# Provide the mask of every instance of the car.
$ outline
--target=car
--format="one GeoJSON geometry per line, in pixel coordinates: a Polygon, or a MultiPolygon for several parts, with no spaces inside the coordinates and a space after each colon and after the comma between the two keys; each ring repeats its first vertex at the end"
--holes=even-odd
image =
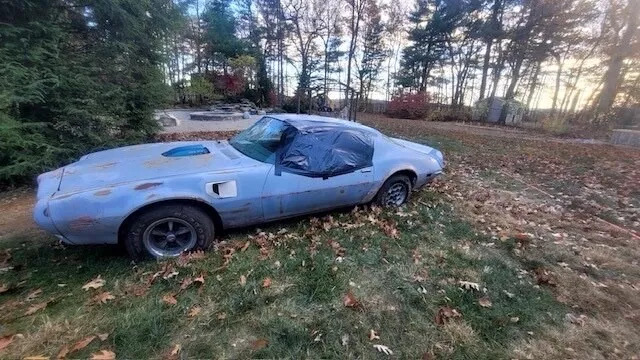
{"type": "Polygon", "coordinates": [[[403,205],[410,197],[411,192],[426,185],[443,172],[445,164],[442,152],[428,146],[386,136],[374,129],[354,122],[317,116],[288,114],[264,116],[252,126],[227,141],[200,141],[157,143],[129,146],[92,153],[82,157],[76,162],[39,176],[34,218],[38,225],[67,244],[123,244],[133,259],[174,257],[188,251],[205,250],[212,245],[215,235],[226,229],[242,227],[367,203],[395,207],[403,205]]]}

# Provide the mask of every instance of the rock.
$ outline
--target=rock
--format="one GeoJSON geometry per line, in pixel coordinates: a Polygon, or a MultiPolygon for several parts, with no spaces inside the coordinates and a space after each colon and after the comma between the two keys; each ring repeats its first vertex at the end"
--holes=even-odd
{"type": "Polygon", "coordinates": [[[264,110],[258,110],[257,113],[257,115],[265,115],[268,113],[264,110]]]}
{"type": "Polygon", "coordinates": [[[249,112],[244,112],[243,115],[243,119],[250,119],[251,115],[249,112]]]}
{"type": "Polygon", "coordinates": [[[167,114],[160,114],[157,118],[158,123],[162,125],[164,127],[174,127],[179,125],[180,123],[179,119],[171,115],[167,114]]]}

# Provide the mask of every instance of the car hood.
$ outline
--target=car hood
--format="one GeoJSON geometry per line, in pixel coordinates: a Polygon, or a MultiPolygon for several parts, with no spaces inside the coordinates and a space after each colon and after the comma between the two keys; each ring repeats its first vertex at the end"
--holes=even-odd
{"type": "Polygon", "coordinates": [[[445,163],[443,154],[438,150],[428,146],[416,143],[401,139],[395,138],[391,138],[392,141],[398,145],[419,152],[432,156],[438,163],[443,169],[445,167],[445,163]]]}
{"type": "Polygon", "coordinates": [[[57,190],[60,194],[83,191],[113,186],[120,184],[202,172],[228,171],[254,165],[256,161],[245,156],[236,150],[226,141],[198,141],[190,142],[156,143],[131,146],[102,151],[83,156],[80,160],[63,168],[60,174],[61,179],[57,190]],[[188,150],[194,147],[198,148],[205,147],[208,153],[190,154],[188,150]]]}

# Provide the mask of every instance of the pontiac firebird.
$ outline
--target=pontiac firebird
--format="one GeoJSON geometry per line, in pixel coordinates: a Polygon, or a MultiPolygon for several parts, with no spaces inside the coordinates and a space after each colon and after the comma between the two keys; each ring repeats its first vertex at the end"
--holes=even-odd
{"type": "Polygon", "coordinates": [[[322,117],[299,115],[268,115],[228,141],[197,141],[147,144],[112,149],[85,155],[76,162],[38,177],[37,202],[34,209],[34,219],[39,226],[68,244],[123,244],[133,259],[173,257],[187,251],[208,249],[221,229],[234,228],[372,202],[380,206],[395,207],[403,205],[409,198],[411,192],[428,184],[444,170],[444,160],[441,152],[428,146],[386,136],[376,130],[357,123],[322,117]]]}

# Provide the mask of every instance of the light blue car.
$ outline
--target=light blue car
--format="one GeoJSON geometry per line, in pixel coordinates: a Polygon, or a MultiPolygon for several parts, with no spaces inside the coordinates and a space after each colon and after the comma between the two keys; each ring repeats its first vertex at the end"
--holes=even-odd
{"type": "Polygon", "coordinates": [[[201,141],[145,144],[125,147],[88,154],[76,162],[38,177],[37,203],[34,209],[34,217],[39,226],[68,244],[124,244],[133,259],[174,257],[184,252],[209,248],[214,240],[214,235],[224,229],[234,228],[371,202],[381,206],[399,207],[408,200],[412,190],[421,188],[443,172],[444,160],[441,152],[426,146],[385,136],[376,130],[356,123],[330,118],[300,115],[269,115],[228,141],[201,141]]]}

